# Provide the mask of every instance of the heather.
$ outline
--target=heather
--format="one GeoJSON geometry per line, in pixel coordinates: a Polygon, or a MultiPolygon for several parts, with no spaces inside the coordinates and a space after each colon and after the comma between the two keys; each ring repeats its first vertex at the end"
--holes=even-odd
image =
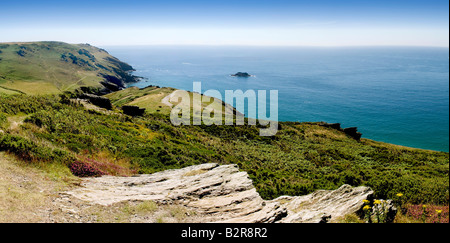
{"type": "Polygon", "coordinates": [[[429,205],[422,204],[418,204],[420,205],[410,205],[406,206],[407,210],[406,216],[412,219],[417,222],[426,223],[449,223],[449,207],[447,206],[429,205]]]}
{"type": "Polygon", "coordinates": [[[72,173],[76,176],[81,177],[95,177],[104,175],[104,173],[98,168],[90,163],[83,162],[78,160],[71,163],[70,162],[69,168],[72,173]]]}

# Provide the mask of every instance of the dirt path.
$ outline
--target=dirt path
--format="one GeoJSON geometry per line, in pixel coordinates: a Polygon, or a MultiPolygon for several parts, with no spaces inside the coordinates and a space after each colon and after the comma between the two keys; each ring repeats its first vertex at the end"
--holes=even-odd
{"type": "Polygon", "coordinates": [[[182,222],[199,222],[199,216],[194,212],[188,210],[184,207],[177,205],[162,205],[149,201],[124,201],[105,206],[78,199],[67,194],[67,191],[84,188],[80,186],[81,179],[72,176],[66,167],[55,165],[29,165],[4,152],[0,152],[0,223],[90,223],[103,222],[107,223],[122,222],[140,222],[159,223],[182,222]]]}
{"type": "Polygon", "coordinates": [[[56,179],[44,174],[39,170],[22,162],[18,161],[15,157],[4,152],[0,152],[0,222],[49,222],[49,217],[48,213],[53,210],[52,198],[57,197],[57,190],[64,188],[64,184],[56,179]]]}

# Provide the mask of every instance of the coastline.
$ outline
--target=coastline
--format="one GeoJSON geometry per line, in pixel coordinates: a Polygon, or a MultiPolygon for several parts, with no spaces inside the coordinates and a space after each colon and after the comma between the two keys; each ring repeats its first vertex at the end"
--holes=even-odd
{"type": "Polygon", "coordinates": [[[280,94],[280,104],[279,121],[323,121],[331,123],[342,123],[345,127],[357,126],[366,138],[388,143],[429,150],[448,152],[448,122],[445,118],[448,113],[448,93],[444,92],[448,86],[444,81],[447,77],[445,65],[439,62],[449,51],[445,48],[399,48],[393,47],[361,48],[267,48],[199,47],[180,47],[173,49],[169,47],[138,47],[112,48],[111,53],[139,67],[136,73],[140,76],[151,78],[149,82],[131,85],[141,87],[151,84],[191,91],[193,81],[202,81],[206,89],[218,89],[224,96],[224,90],[251,89],[259,90],[278,89],[280,94]],[[428,64],[433,72],[420,71],[414,75],[406,73],[412,65],[425,65],[417,58],[423,55],[433,61],[428,64]],[[248,71],[253,76],[247,80],[234,78],[229,74],[238,70],[248,71]],[[340,60],[344,63],[356,65],[353,71],[346,69],[332,60],[340,60]],[[175,55],[170,59],[163,58],[165,54],[175,55]],[[371,64],[359,63],[360,58],[371,64]],[[434,85],[426,85],[425,79],[430,81],[434,85]],[[183,65],[186,61],[196,65],[183,65]],[[380,73],[375,70],[387,70],[380,73]]]}

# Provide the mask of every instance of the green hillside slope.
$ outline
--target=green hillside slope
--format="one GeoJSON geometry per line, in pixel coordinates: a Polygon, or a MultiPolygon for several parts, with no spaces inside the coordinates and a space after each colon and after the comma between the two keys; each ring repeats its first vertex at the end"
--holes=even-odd
{"type": "Polygon", "coordinates": [[[179,168],[195,164],[214,162],[225,164],[233,163],[248,172],[260,194],[268,199],[283,195],[303,195],[319,189],[335,189],[343,184],[371,186],[379,198],[393,198],[398,193],[403,193],[407,201],[414,203],[424,203],[447,204],[449,184],[449,154],[410,148],[363,139],[358,141],[338,130],[322,126],[318,123],[297,123],[285,122],[281,123],[281,130],[273,137],[260,137],[258,128],[254,126],[173,126],[167,114],[156,113],[146,114],[142,117],[131,117],[122,114],[120,110],[113,108],[111,114],[89,110],[78,104],[56,96],[0,95],[0,112],[3,116],[0,135],[0,150],[8,151],[29,163],[51,163],[64,164],[71,168],[76,175],[100,175],[104,174],[125,175],[136,173],[150,173],[167,169],[179,168]]]}
{"type": "Polygon", "coordinates": [[[15,93],[38,94],[59,93],[63,91],[72,91],[82,86],[87,86],[102,87],[102,81],[106,86],[117,85],[123,87],[125,82],[134,82],[136,78],[128,73],[134,69],[129,65],[122,62],[110,55],[105,50],[86,44],[70,44],[59,42],[33,42],[31,43],[0,43],[0,93],[15,93]]]}

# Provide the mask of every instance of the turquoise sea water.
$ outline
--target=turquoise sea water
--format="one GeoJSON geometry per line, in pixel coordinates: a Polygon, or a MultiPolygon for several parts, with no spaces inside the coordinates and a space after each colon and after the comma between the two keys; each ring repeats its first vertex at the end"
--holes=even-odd
{"type": "Polygon", "coordinates": [[[201,47],[163,46],[135,47],[105,47],[111,54],[132,65],[137,70],[135,74],[149,79],[133,85],[140,87],[155,85],[191,90],[193,81],[202,81],[202,90],[215,89],[221,91],[224,95],[224,90],[279,90],[279,121],[314,121],[339,122],[344,127],[357,126],[364,138],[407,146],[449,152],[449,48],[391,47],[318,48],[268,47],[201,47]],[[236,78],[229,75],[240,71],[249,73],[255,76],[248,78],[236,78]]]}

